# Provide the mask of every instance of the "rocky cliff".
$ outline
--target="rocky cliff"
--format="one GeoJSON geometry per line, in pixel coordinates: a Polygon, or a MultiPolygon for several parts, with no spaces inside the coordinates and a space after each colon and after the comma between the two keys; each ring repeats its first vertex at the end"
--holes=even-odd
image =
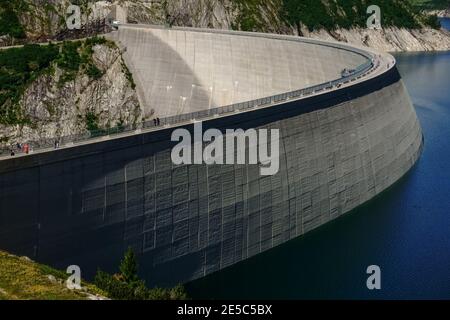
{"type": "MultiPolygon", "coordinates": [[[[302,35],[325,39],[333,39],[356,44],[368,45],[377,49],[393,51],[415,51],[450,50],[450,36],[448,32],[438,29],[435,17],[424,14],[421,8],[414,7],[411,0],[381,0],[377,2],[381,8],[383,30],[368,30],[366,26],[368,1],[362,0],[245,0],[117,0],[105,1],[83,0],[18,0],[14,2],[0,2],[0,46],[28,41],[68,38],[104,31],[102,26],[93,27],[94,23],[119,16],[121,20],[134,23],[164,24],[170,26],[185,26],[228,29],[302,35]],[[66,8],[70,3],[79,4],[82,9],[84,30],[74,34],[69,33],[65,24],[66,8]],[[11,17],[2,18],[6,11],[17,16],[18,22],[17,28],[1,26],[2,22],[15,20],[11,17]],[[8,34],[16,34],[20,36],[20,27],[24,31],[26,39],[14,39],[8,34]],[[123,9],[127,18],[123,19],[117,12],[118,7],[123,9]]],[[[446,11],[433,13],[444,14],[446,11]]]]}
{"type": "Polygon", "coordinates": [[[450,50],[450,32],[443,30],[438,30],[431,28],[411,29],[392,27],[388,27],[381,30],[372,30],[360,28],[343,29],[341,28],[331,31],[322,30],[310,32],[304,28],[303,35],[309,37],[318,39],[343,41],[355,45],[362,46],[366,46],[387,52],[416,51],[441,51],[450,50]]]}
{"type": "MultiPolygon", "coordinates": [[[[3,110],[14,107],[18,116],[13,117],[4,117],[0,123],[0,135],[3,147],[20,142],[33,141],[34,146],[39,146],[36,141],[80,134],[86,134],[93,131],[128,125],[141,121],[141,111],[131,76],[123,61],[120,49],[113,44],[108,43],[94,44],[88,51],[91,55],[85,65],[81,64],[78,70],[69,70],[59,61],[54,61],[33,80],[28,83],[16,99],[12,98],[6,100],[1,107],[3,110]]],[[[77,49],[80,54],[87,48],[85,42],[77,49]]]]}
{"type": "Polygon", "coordinates": [[[446,9],[438,10],[431,10],[426,12],[431,15],[435,15],[439,17],[445,17],[450,18],[450,8],[446,9]]]}
{"type": "Polygon", "coordinates": [[[46,42],[52,40],[76,39],[111,31],[104,22],[110,13],[112,5],[112,1],[74,0],[0,0],[0,47],[31,43],[46,42]],[[80,5],[81,11],[80,20],[84,28],[71,30],[67,29],[67,10],[70,4],[80,5]]]}
{"type": "MultiPolygon", "coordinates": [[[[312,8],[308,6],[310,1],[260,0],[245,1],[235,0],[157,0],[151,1],[136,0],[121,2],[128,12],[128,22],[135,23],[160,24],[179,26],[188,26],[208,28],[233,29],[298,35],[320,39],[342,41],[357,45],[366,46],[385,51],[433,51],[450,50],[450,33],[442,29],[431,27],[427,22],[427,17],[419,12],[413,12],[413,8],[408,6],[408,1],[392,1],[398,4],[397,11],[390,14],[397,15],[403,12],[406,17],[402,21],[387,14],[385,26],[380,30],[370,30],[363,26],[368,16],[362,9],[366,9],[367,3],[357,12],[356,6],[350,10],[360,15],[351,19],[345,11],[344,0],[324,1],[328,6],[312,8]],[[327,13],[335,18],[329,23],[334,24],[332,28],[319,16],[327,13]],[[310,16],[297,14],[296,10],[312,11],[310,16]],[[297,8],[292,5],[288,7],[289,3],[298,3],[297,8]],[[346,26],[341,28],[339,24],[346,26]]],[[[348,0],[348,2],[359,3],[354,0],[348,0]]],[[[387,11],[382,9],[382,17],[387,11]]]]}

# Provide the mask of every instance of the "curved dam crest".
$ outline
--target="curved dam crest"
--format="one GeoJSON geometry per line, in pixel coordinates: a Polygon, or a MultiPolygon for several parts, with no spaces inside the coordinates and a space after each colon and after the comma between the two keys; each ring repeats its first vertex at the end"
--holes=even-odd
{"type": "MultiPolygon", "coordinates": [[[[169,154],[175,144],[170,138],[173,128],[169,127],[28,156],[0,161],[0,248],[61,268],[74,264],[80,266],[84,277],[92,277],[98,268],[114,272],[126,248],[132,246],[139,256],[140,271],[150,285],[170,285],[195,279],[219,270],[286,242],[344,214],[371,199],[393,184],[412,167],[420,155],[422,143],[421,128],[405,87],[394,65],[341,88],[240,113],[234,113],[202,122],[204,129],[280,129],[280,168],[275,176],[260,176],[259,165],[173,165],[169,154]]],[[[233,51],[228,57],[235,68],[222,68],[228,64],[220,50],[205,51],[210,58],[201,55],[193,60],[185,52],[189,37],[200,47],[232,48],[235,43],[241,48],[265,48],[267,41],[284,42],[284,39],[258,39],[229,32],[225,34],[180,30],[125,27],[109,36],[118,38],[127,49],[126,61],[138,82],[145,108],[154,109],[155,114],[172,115],[285,92],[339,78],[341,69],[355,67],[364,62],[363,56],[349,49],[336,52],[337,62],[332,62],[333,49],[325,45],[323,56],[318,55],[321,46],[291,42],[274,46],[285,53],[281,56],[295,58],[304,50],[311,52],[309,64],[296,60],[296,67],[289,68],[289,77],[270,80],[272,70],[283,70],[284,58],[254,64],[252,72],[247,71],[249,60],[244,49],[233,51]],[[234,82],[254,88],[245,93],[233,88],[234,82]],[[219,90],[207,90],[210,85],[218,89],[222,85],[234,94],[221,95],[219,90]],[[186,91],[186,104],[179,108],[180,93],[186,91]],[[212,63],[200,63],[204,60],[225,62],[222,66],[212,63]],[[212,71],[224,73],[224,77],[212,75],[212,71]]],[[[193,122],[182,126],[192,133],[193,122]]]]}
{"type": "Polygon", "coordinates": [[[182,114],[248,101],[284,93],[324,83],[341,77],[341,72],[344,68],[353,69],[365,62],[367,58],[355,52],[306,42],[290,41],[244,33],[211,33],[179,28],[179,29],[152,28],[144,26],[140,28],[132,26],[122,26],[119,30],[108,35],[110,39],[121,43],[126,49],[124,57],[133,73],[140,92],[141,104],[144,108],[144,114],[148,115],[153,112],[160,117],[182,114]]]}

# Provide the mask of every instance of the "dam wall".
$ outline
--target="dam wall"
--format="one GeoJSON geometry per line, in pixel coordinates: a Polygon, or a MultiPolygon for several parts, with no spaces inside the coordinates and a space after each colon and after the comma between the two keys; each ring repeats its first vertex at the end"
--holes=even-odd
{"type": "Polygon", "coordinates": [[[138,90],[144,114],[163,117],[199,111],[276,95],[320,84],[340,78],[342,69],[354,69],[367,61],[367,57],[353,49],[347,49],[322,42],[318,43],[299,38],[283,38],[262,34],[231,32],[222,31],[216,32],[179,28],[172,29],[142,26],[120,26],[118,31],[112,33],[107,36],[126,47],[124,58],[133,74],[138,90]]]}
{"type": "MultiPolygon", "coordinates": [[[[114,273],[126,247],[132,246],[139,257],[140,271],[148,284],[169,285],[198,278],[239,262],[308,232],[348,212],[379,194],[394,183],[412,167],[420,155],[422,143],[422,132],[415,112],[400,76],[395,67],[375,77],[338,90],[203,122],[204,129],[263,128],[280,130],[280,170],[275,176],[260,176],[259,165],[173,165],[169,154],[174,143],[169,141],[173,128],[164,129],[6,160],[0,161],[0,248],[63,269],[74,264],[81,267],[83,277],[92,277],[98,268],[114,273]]],[[[193,132],[193,123],[183,127],[193,132]]]]}

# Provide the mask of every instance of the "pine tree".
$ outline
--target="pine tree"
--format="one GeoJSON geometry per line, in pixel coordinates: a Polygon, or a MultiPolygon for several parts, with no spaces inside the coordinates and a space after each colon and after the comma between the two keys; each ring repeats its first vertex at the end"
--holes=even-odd
{"type": "Polygon", "coordinates": [[[125,282],[129,284],[133,284],[139,281],[139,278],[137,273],[138,271],[138,266],[135,254],[132,248],[130,247],[129,247],[125,254],[124,258],[121,262],[119,269],[121,274],[122,275],[125,282]]]}

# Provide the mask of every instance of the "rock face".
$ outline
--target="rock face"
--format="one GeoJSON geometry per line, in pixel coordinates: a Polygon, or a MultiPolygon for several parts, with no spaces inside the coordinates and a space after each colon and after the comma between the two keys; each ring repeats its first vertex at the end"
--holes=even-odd
{"type": "MultiPolygon", "coordinates": [[[[6,33],[4,34],[0,33],[0,47],[33,43],[45,42],[53,40],[58,40],[82,38],[110,31],[110,28],[105,23],[114,7],[111,1],[79,0],[13,0],[16,2],[10,5],[25,33],[26,37],[17,39],[12,37],[6,33]],[[81,29],[76,29],[70,30],[67,26],[67,19],[69,15],[67,11],[70,5],[79,3],[81,16],[80,14],[81,29]]],[[[0,12],[3,10],[0,4],[0,12]]]]}
{"type": "Polygon", "coordinates": [[[20,0],[25,3],[28,9],[21,12],[18,16],[21,23],[24,27],[28,38],[44,40],[50,38],[59,31],[64,21],[63,19],[65,10],[72,1],[66,0],[30,0],[26,1],[20,0]]]}
{"type": "MultiPolygon", "coordinates": [[[[438,30],[426,27],[418,30],[392,27],[388,27],[381,30],[372,30],[359,28],[345,29],[338,29],[331,32],[323,29],[311,32],[305,27],[298,29],[283,22],[280,16],[280,0],[269,0],[256,9],[260,11],[252,18],[257,20],[258,31],[287,34],[300,35],[319,39],[344,41],[352,44],[371,47],[383,51],[433,51],[450,50],[450,33],[444,30],[438,30]]],[[[245,2],[239,6],[235,4],[239,1],[223,0],[175,0],[171,1],[159,0],[139,0],[135,1],[125,1],[121,3],[128,10],[128,21],[134,23],[159,24],[166,24],[178,26],[206,27],[222,29],[241,29],[245,26],[238,22],[242,19],[249,5],[245,2]]]]}
{"type": "Polygon", "coordinates": [[[373,30],[357,28],[349,29],[340,29],[330,32],[324,30],[309,32],[306,28],[302,29],[303,35],[308,37],[325,40],[336,40],[346,42],[354,45],[367,46],[378,50],[387,52],[410,51],[441,51],[450,50],[450,32],[443,30],[438,30],[430,28],[426,28],[414,30],[410,30],[403,28],[390,27],[379,30],[373,30]]]}
{"type": "MultiPolygon", "coordinates": [[[[85,0],[81,6],[83,24],[88,25],[87,29],[93,29],[70,33],[65,24],[66,8],[72,2],[68,0],[19,0],[26,3],[29,8],[19,14],[20,23],[25,27],[28,41],[38,42],[54,38],[58,39],[84,37],[95,32],[105,33],[106,27],[99,26],[95,27],[95,23],[104,19],[116,18],[122,22],[139,23],[208,28],[247,30],[285,34],[298,34],[323,39],[334,39],[355,44],[366,45],[377,49],[391,51],[415,51],[450,50],[450,37],[447,32],[428,28],[413,30],[388,27],[381,31],[374,31],[360,28],[346,29],[338,29],[331,32],[324,30],[316,30],[312,33],[305,27],[292,26],[283,18],[287,8],[282,4],[287,0],[256,0],[252,1],[232,0],[113,0],[107,1],[85,0]],[[120,14],[116,14],[126,12],[127,18],[120,14]]],[[[0,47],[16,43],[4,35],[0,37],[0,47]]],[[[449,16],[449,9],[430,12],[441,16],[449,16]]]]}
{"type": "Polygon", "coordinates": [[[440,10],[432,10],[427,12],[428,14],[435,15],[439,17],[450,17],[450,8],[446,8],[448,9],[440,10]]]}
{"type": "Polygon", "coordinates": [[[128,21],[134,23],[161,24],[167,24],[183,26],[202,27],[207,27],[223,29],[231,29],[233,18],[233,6],[231,0],[175,0],[171,1],[163,0],[139,0],[137,1],[123,1],[122,4],[128,11],[128,21]]]}
{"type": "Polygon", "coordinates": [[[100,78],[94,79],[79,71],[74,80],[61,83],[62,70],[55,65],[53,71],[42,75],[26,89],[20,102],[23,112],[31,121],[32,125],[24,125],[10,126],[0,125],[0,136],[8,139],[7,144],[19,142],[34,141],[78,134],[88,133],[86,119],[88,115],[94,116],[98,128],[105,128],[131,124],[141,121],[141,112],[137,96],[129,77],[121,55],[121,51],[117,47],[108,45],[94,45],[92,57],[94,64],[103,73],[100,78]]]}

